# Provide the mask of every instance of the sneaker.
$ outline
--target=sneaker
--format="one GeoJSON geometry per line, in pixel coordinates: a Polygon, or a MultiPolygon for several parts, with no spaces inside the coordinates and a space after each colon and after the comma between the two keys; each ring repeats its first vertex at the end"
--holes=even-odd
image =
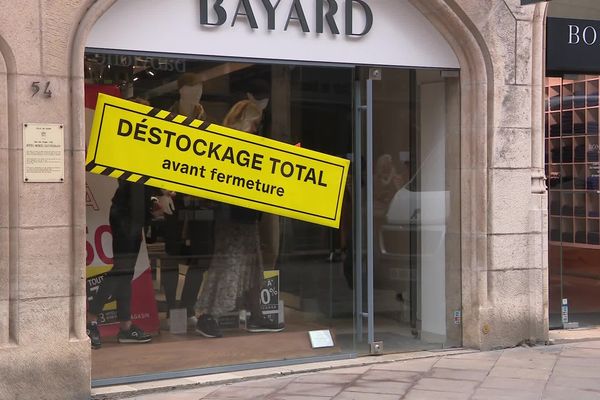
{"type": "Polygon", "coordinates": [[[197,325],[198,321],[197,317],[195,316],[190,316],[192,317],[188,317],[187,321],[188,327],[195,327],[197,325]]]}
{"type": "Polygon", "coordinates": [[[86,332],[91,342],[91,348],[94,349],[99,349],[101,346],[101,339],[99,330],[97,324],[93,324],[89,323],[88,322],[86,332]]]}
{"type": "Polygon", "coordinates": [[[275,323],[265,317],[261,315],[258,319],[253,319],[252,317],[247,321],[246,326],[246,330],[253,333],[266,332],[279,332],[285,329],[285,325],[282,323],[275,323]]]}
{"type": "Polygon", "coordinates": [[[136,326],[132,325],[128,331],[120,330],[118,334],[118,343],[146,343],[151,341],[152,337],[136,326]]]}
{"type": "Polygon", "coordinates": [[[223,336],[217,321],[210,315],[201,315],[198,319],[196,326],[196,332],[207,338],[218,338],[223,336]]]}

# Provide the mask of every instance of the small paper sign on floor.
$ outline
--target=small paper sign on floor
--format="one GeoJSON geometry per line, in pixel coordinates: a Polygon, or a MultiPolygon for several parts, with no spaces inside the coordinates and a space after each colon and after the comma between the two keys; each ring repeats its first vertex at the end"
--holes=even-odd
{"type": "Polygon", "coordinates": [[[334,347],[334,342],[331,334],[329,330],[317,330],[313,331],[308,331],[311,343],[312,349],[319,348],[334,347]]]}

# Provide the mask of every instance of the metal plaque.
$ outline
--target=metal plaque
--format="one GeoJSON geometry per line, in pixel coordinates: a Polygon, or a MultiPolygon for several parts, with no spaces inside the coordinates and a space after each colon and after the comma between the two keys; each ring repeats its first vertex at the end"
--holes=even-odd
{"type": "Polygon", "coordinates": [[[330,330],[317,330],[313,331],[308,331],[312,349],[320,348],[334,347],[334,342],[330,330]]]}
{"type": "Polygon", "coordinates": [[[24,182],[64,182],[64,126],[60,124],[23,123],[23,166],[24,182]]]}

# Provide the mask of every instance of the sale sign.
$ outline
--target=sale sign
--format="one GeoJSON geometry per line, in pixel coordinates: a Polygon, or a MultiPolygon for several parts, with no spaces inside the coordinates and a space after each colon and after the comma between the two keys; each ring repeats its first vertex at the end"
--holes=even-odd
{"type": "Polygon", "coordinates": [[[86,160],[86,169],[93,173],[182,193],[336,228],[339,227],[345,186],[350,162],[344,159],[189,117],[174,115],[167,111],[106,95],[99,95],[86,160]]]}

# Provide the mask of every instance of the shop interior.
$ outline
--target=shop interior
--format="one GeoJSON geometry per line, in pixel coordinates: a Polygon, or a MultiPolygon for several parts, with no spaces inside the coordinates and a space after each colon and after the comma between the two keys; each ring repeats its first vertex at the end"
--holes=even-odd
{"type": "Polygon", "coordinates": [[[600,280],[597,261],[600,254],[600,216],[599,179],[600,168],[599,157],[599,95],[600,77],[596,75],[571,75],[564,77],[547,77],[546,82],[545,126],[546,172],[548,179],[549,203],[549,309],[550,327],[556,329],[568,324],[581,327],[600,325],[600,303],[596,295],[600,280]]]}
{"type": "MultiPolygon", "coordinates": [[[[352,173],[348,180],[340,229],[333,229],[264,213],[235,210],[224,205],[178,193],[158,200],[173,209],[172,215],[154,218],[144,227],[144,237],[137,263],[132,301],[132,321],[153,336],[150,344],[122,344],[115,337],[116,314],[114,301],[106,304],[102,319],[102,347],[92,352],[92,377],[98,385],[117,378],[254,363],[318,357],[368,354],[365,317],[356,314],[356,278],[364,279],[360,298],[367,301],[366,260],[355,266],[354,248],[366,249],[366,212],[360,212],[363,243],[357,246],[355,204],[359,197],[365,209],[366,181],[373,179],[374,273],[374,317],[376,338],[384,342],[386,351],[411,351],[460,345],[460,320],[457,324],[455,310],[460,310],[459,207],[458,125],[457,76],[444,77],[438,70],[384,69],[386,80],[374,83],[373,177],[367,177],[365,166],[361,165],[363,180],[360,188],[355,187],[352,173]],[[260,294],[262,314],[286,328],[279,332],[246,332],[248,313],[241,305],[217,318],[223,337],[207,339],[196,332],[195,306],[206,289],[207,271],[217,263],[215,221],[223,210],[256,220],[260,252],[254,255],[264,272],[260,294]],[[313,348],[308,331],[330,332],[334,346],[313,348]]],[[[222,124],[235,103],[250,99],[265,105],[254,134],[352,160],[355,132],[362,131],[355,123],[355,81],[369,72],[364,68],[205,60],[96,53],[85,54],[87,123],[91,122],[97,93],[106,93],[212,123],[222,124]]],[[[112,252],[108,214],[117,179],[88,173],[88,300],[92,298],[110,265],[112,252]]]]}

